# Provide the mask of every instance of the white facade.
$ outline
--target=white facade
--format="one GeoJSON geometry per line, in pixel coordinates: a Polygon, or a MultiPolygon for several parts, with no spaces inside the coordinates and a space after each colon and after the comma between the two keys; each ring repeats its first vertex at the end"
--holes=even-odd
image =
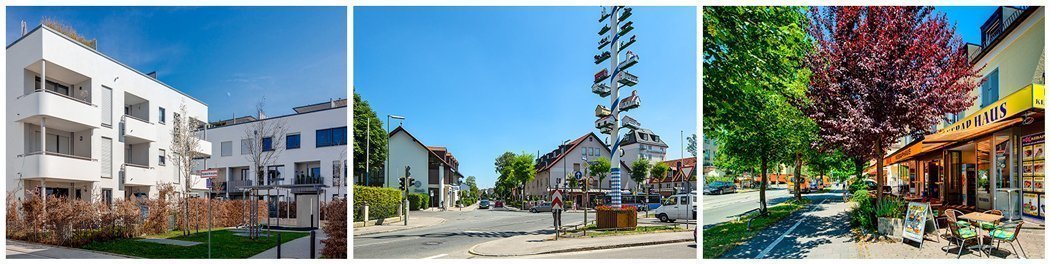
{"type": "Polygon", "coordinates": [[[389,136],[389,152],[390,154],[385,175],[385,187],[399,188],[399,178],[404,177],[405,167],[411,167],[410,172],[419,185],[409,188],[411,193],[426,193],[429,185],[428,168],[428,164],[429,152],[426,147],[418,143],[405,131],[402,130],[389,136]]]}
{"type": "MultiPolygon", "coordinates": [[[[331,201],[333,197],[346,197],[348,193],[346,179],[348,154],[346,129],[347,125],[347,108],[344,104],[326,109],[267,118],[262,121],[251,121],[207,129],[206,137],[212,142],[211,155],[201,166],[210,169],[218,169],[218,175],[215,183],[223,187],[220,195],[233,199],[242,198],[241,187],[260,186],[283,186],[269,191],[269,195],[282,201],[290,201],[301,195],[323,195],[322,201],[331,201]],[[271,147],[279,151],[274,162],[267,164],[263,170],[267,172],[264,177],[257,177],[250,158],[249,151],[242,147],[242,143],[249,143],[246,132],[254,127],[255,122],[271,122],[271,124],[283,124],[287,132],[271,147]],[[323,192],[308,191],[290,186],[304,184],[324,184],[323,192]],[[341,134],[341,139],[324,142],[318,140],[320,134],[322,139],[334,134],[341,134]],[[320,176],[320,178],[304,177],[305,176],[320,176]],[[295,138],[298,138],[298,144],[294,144],[295,138]],[[271,175],[270,171],[280,172],[271,175]]],[[[266,195],[266,191],[259,194],[266,195]]]]}
{"type": "Polygon", "coordinates": [[[388,134],[389,150],[389,162],[385,165],[384,187],[395,188],[401,188],[399,179],[405,176],[406,167],[410,168],[411,177],[415,180],[416,184],[410,186],[409,191],[413,194],[426,194],[430,200],[430,207],[448,208],[454,207],[459,198],[459,186],[462,176],[458,171],[458,161],[443,147],[428,147],[403,128],[399,126],[388,134]]]}
{"type": "MultiPolygon", "coordinates": [[[[536,178],[525,186],[525,194],[534,196],[547,197],[550,189],[554,188],[559,182],[566,183],[566,178],[573,179],[576,171],[583,173],[585,178],[589,173],[587,164],[601,157],[610,158],[610,151],[598,137],[591,132],[571,142],[558,148],[567,148],[560,159],[557,155],[548,154],[552,160],[538,165],[536,178]]],[[[630,190],[637,187],[637,183],[629,178],[629,169],[625,156],[621,162],[624,170],[621,179],[621,189],[630,190]]],[[[595,193],[600,187],[603,191],[611,188],[611,176],[607,176],[604,180],[599,183],[597,178],[592,179],[595,185],[590,187],[595,193]]]]}
{"type": "MultiPolygon", "coordinates": [[[[188,183],[180,176],[176,164],[171,160],[170,145],[175,117],[181,105],[185,105],[188,118],[207,121],[207,105],[157,80],[44,26],[40,26],[7,47],[6,72],[6,125],[7,191],[14,191],[19,198],[24,196],[23,190],[33,190],[43,186],[48,194],[63,195],[83,199],[103,199],[107,201],[138,195],[156,196],[158,184],[171,183],[180,191],[188,184],[195,190],[205,190],[205,182],[196,177],[188,183]]],[[[200,153],[205,155],[211,144],[202,140],[200,153]]]]}
{"type": "Polygon", "coordinates": [[[625,164],[630,165],[638,159],[647,159],[652,163],[664,161],[666,153],[667,145],[662,141],[658,135],[647,129],[639,129],[631,131],[626,135],[621,143],[621,149],[623,149],[623,155],[621,159],[625,164]]]}

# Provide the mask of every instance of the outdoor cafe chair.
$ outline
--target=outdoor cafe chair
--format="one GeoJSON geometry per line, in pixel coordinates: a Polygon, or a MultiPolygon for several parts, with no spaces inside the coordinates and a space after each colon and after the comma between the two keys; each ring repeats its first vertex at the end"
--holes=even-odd
{"type": "MultiPolygon", "coordinates": [[[[961,258],[961,254],[968,240],[977,240],[980,245],[984,246],[976,230],[973,229],[971,225],[968,225],[968,222],[958,220],[958,216],[963,214],[959,211],[954,209],[946,209],[945,213],[948,219],[948,227],[951,234],[948,245],[942,248],[947,254],[950,253],[947,249],[954,241],[958,246],[958,253],[957,258],[961,258]],[[967,223],[967,225],[963,225],[962,223],[967,223]]],[[[977,254],[980,256],[980,249],[977,254]]]]}
{"type": "MultiPolygon", "coordinates": [[[[1014,248],[1014,242],[1016,242],[1023,223],[1023,221],[1017,221],[1014,225],[1014,223],[1005,224],[1001,226],[996,228],[988,234],[996,243],[996,250],[998,250],[1001,242],[1006,242],[1010,244],[1013,251],[1012,253],[1021,259],[1021,255],[1017,255],[1017,248],[1014,248]]],[[[1027,258],[1026,254],[1020,244],[1019,242],[1016,247],[1021,248],[1021,252],[1027,258]]]]}

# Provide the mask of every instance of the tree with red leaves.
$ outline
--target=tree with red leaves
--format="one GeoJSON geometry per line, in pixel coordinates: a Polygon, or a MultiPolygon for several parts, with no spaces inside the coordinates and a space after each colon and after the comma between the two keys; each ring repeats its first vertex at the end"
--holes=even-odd
{"type": "Polygon", "coordinates": [[[808,96],[813,103],[807,114],[821,127],[819,134],[825,142],[839,146],[852,156],[876,160],[877,196],[881,200],[884,182],[883,161],[887,148],[903,136],[915,132],[928,130],[948,114],[961,111],[972,105],[974,98],[967,93],[978,84],[977,70],[971,68],[961,39],[942,13],[934,14],[932,7],[910,7],[872,6],[868,7],[829,7],[811,8],[809,15],[811,21],[808,31],[814,42],[814,49],[807,57],[807,63],[812,72],[808,96]]]}

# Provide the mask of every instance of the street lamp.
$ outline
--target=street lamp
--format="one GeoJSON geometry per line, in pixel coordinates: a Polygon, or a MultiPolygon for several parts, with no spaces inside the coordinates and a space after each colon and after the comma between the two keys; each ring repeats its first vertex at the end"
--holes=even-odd
{"type": "MultiPolygon", "coordinates": [[[[387,141],[386,161],[386,165],[384,169],[384,181],[389,178],[389,173],[390,169],[389,158],[390,153],[389,142],[389,137],[387,141]]],[[[390,131],[390,120],[391,118],[395,119],[400,120],[399,127],[402,124],[405,117],[401,116],[393,115],[389,115],[388,113],[387,120],[387,128],[388,134],[390,131]]]]}

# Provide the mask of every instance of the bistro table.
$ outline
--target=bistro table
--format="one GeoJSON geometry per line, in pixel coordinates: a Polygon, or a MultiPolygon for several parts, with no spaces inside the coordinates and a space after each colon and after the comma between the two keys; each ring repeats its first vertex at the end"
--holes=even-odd
{"type": "MultiPolygon", "coordinates": [[[[958,218],[973,221],[973,226],[977,227],[979,233],[981,229],[978,221],[989,222],[993,223],[998,224],[1001,219],[1003,219],[1002,215],[991,214],[976,212],[972,212],[958,217],[958,218]]],[[[986,246],[983,244],[984,238],[983,236],[979,236],[979,240],[980,244],[979,249],[983,252],[985,248],[990,250],[990,245],[986,246]]],[[[986,235],[988,235],[990,231],[986,231],[986,235]]]]}

